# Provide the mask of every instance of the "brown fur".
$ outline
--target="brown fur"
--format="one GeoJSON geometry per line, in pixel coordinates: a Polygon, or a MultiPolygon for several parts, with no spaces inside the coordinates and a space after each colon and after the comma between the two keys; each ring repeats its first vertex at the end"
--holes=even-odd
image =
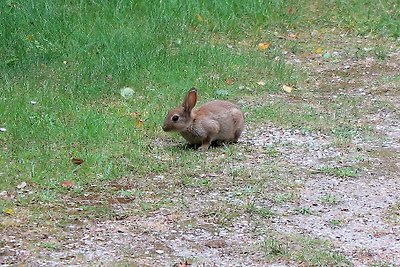
{"type": "Polygon", "coordinates": [[[193,109],[197,101],[197,94],[196,89],[192,88],[187,94],[181,106],[171,110],[167,115],[165,119],[162,127],[164,131],[178,131],[190,144],[197,145],[202,145],[198,148],[202,150],[207,150],[212,142],[221,143],[237,142],[244,128],[244,118],[242,113],[236,105],[228,101],[216,100],[210,101],[194,111],[193,109]],[[179,119],[175,121],[173,120],[174,116],[179,119]]]}

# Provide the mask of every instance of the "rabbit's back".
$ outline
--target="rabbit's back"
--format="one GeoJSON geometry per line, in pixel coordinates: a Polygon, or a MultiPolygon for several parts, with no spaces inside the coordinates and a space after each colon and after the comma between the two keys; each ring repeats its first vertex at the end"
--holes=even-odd
{"type": "Polygon", "coordinates": [[[200,129],[200,128],[205,130],[208,132],[214,132],[213,139],[212,141],[229,142],[237,142],[238,139],[243,131],[244,121],[243,115],[239,108],[234,104],[230,102],[221,100],[215,100],[207,103],[201,106],[198,110],[194,111],[194,118],[196,118],[195,124],[195,128],[200,129]],[[198,125],[196,128],[196,123],[198,125]]]}

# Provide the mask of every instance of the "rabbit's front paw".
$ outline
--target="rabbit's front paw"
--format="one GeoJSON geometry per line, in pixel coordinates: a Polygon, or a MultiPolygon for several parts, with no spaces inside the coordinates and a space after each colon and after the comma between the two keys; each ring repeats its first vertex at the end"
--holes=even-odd
{"type": "Polygon", "coordinates": [[[208,144],[202,144],[198,149],[198,151],[207,151],[210,145],[208,144]]]}

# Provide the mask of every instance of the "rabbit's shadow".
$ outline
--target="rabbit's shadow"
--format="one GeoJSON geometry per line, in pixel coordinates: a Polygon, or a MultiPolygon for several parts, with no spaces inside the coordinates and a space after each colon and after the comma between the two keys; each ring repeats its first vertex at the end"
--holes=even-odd
{"type": "MultiPolygon", "coordinates": [[[[198,148],[202,145],[198,144],[192,144],[184,143],[186,144],[180,143],[182,144],[179,144],[171,146],[171,148],[178,150],[182,150],[191,151],[198,150],[198,148]]],[[[226,148],[235,143],[224,143],[216,141],[217,142],[212,142],[209,148],[209,149],[222,148],[226,148]]]]}

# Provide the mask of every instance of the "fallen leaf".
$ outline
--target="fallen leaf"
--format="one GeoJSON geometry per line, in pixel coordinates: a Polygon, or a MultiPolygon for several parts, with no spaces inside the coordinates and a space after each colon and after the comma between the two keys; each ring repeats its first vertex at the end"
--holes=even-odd
{"type": "Polygon", "coordinates": [[[289,33],[288,35],[288,39],[291,40],[296,40],[298,37],[299,36],[295,33],[289,33]]]}
{"type": "Polygon", "coordinates": [[[204,18],[199,14],[196,14],[196,19],[200,22],[204,22],[204,18]]]}
{"type": "Polygon", "coordinates": [[[73,182],[69,180],[65,180],[67,181],[63,181],[61,184],[62,187],[68,188],[72,188],[73,186],[73,182]]]}
{"type": "Polygon", "coordinates": [[[25,37],[27,41],[33,41],[34,37],[32,34],[30,34],[25,37]]]}
{"type": "Polygon", "coordinates": [[[85,161],[79,158],[72,158],[71,160],[73,164],[78,165],[82,164],[82,163],[85,161]]]}
{"type": "Polygon", "coordinates": [[[267,50],[269,48],[270,44],[269,42],[260,42],[258,45],[258,49],[262,51],[267,50]]]}
{"type": "Polygon", "coordinates": [[[8,215],[13,215],[14,212],[13,209],[9,208],[7,208],[3,210],[3,214],[4,213],[8,215]]]}
{"type": "Polygon", "coordinates": [[[285,85],[283,85],[282,88],[285,92],[290,93],[293,91],[293,87],[285,85]]]}
{"type": "Polygon", "coordinates": [[[322,54],[323,50],[323,48],[321,47],[319,47],[314,51],[318,54],[322,54]]]}
{"type": "Polygon", "coordinates": [[[0,132],[6,132],[8,130],[5,128],[0,128],[0,132]]]}
{"type": "Polygon", "coordinates": [[[231,85],[235,82],[231,79],[226,79],[225,82],[225,84],[230,85],[231,85]]]}
{"type": "Polygon", "coordinates": [[[144,121],[140,119],[137,119],[135,122],[135,128],[139,128],[138,129],[143,127],[144,121]]]}
{"type": "Polygon", "coordinates": [[[257,84],[261,86],[263,86],[267,83],[265,81],[261,80],[262,81],[258,81],[257,84]]]}

